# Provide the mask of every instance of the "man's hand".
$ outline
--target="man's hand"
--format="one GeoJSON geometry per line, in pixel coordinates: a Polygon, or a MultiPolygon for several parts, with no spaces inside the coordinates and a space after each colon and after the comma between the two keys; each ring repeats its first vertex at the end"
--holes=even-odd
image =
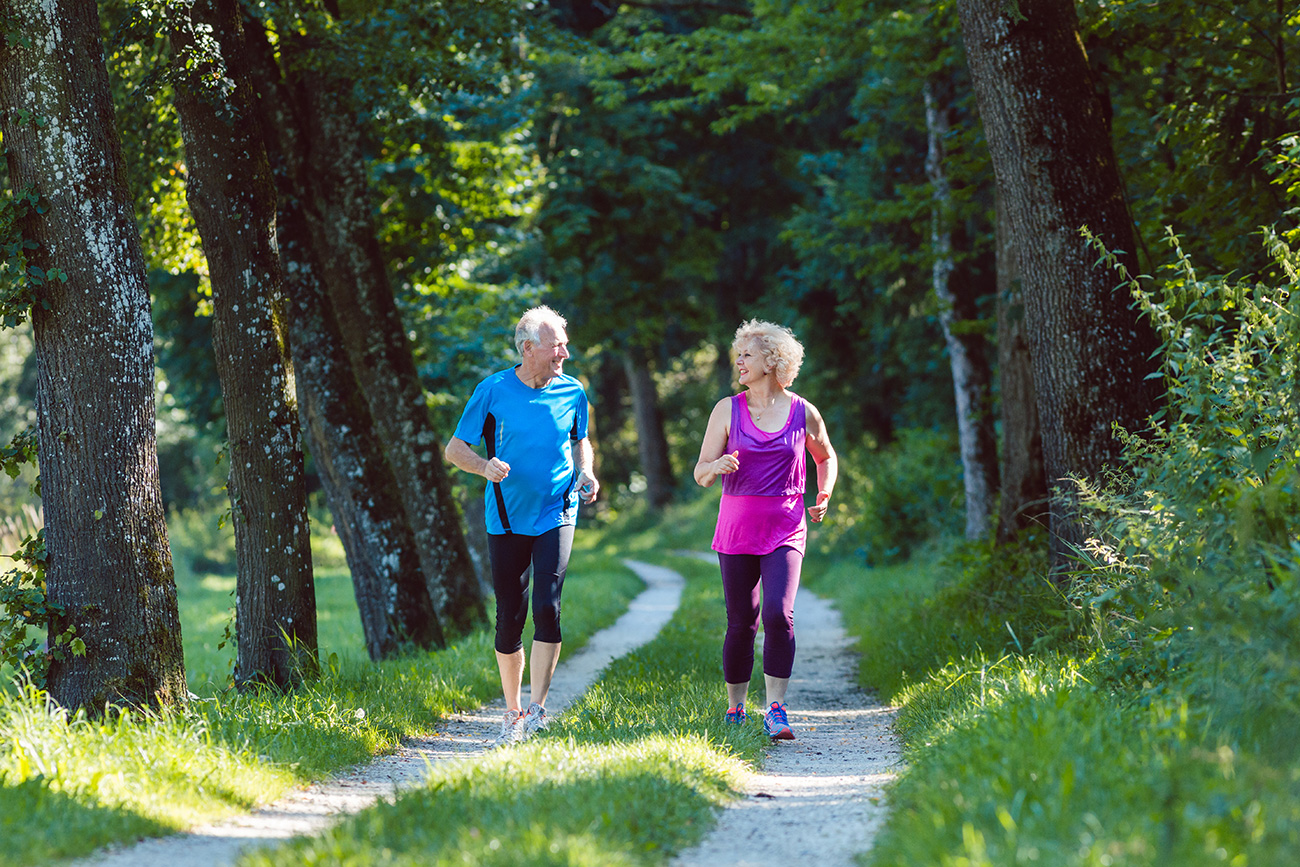
{"type": "Polygon", "coordinates": [[[599,484],[595,477],[588,470],[581,470],[578,481],[578,489],[583,502],[590,504],[596,500],[599,489],[599,484]]]}
{"type": "Polygon", "coordinates": [[[509,473],[510,469],[510,465],[496,457],[494,457],[486,461],[482,474],[489,482],[501,482],[509,473]]]}

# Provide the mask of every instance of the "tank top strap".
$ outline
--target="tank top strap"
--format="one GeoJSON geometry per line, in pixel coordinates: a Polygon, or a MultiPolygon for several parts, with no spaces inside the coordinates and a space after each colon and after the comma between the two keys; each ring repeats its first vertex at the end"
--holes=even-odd
{"type": "Polygon", "coordinates": [[[796,430],[806,430],[806,403],[802,397],[792,393],[793,402],[791,412],[791,423],[790,428],[796,430]],[[793,414],[797,412],[797,417],[793,414]]]}
{"type": "Polygon", "coordinates": [[[731,418],[729,443],[739,437],[743,428],[744,416],[747,415],[747,409],[744,404],[745,398],[744,391],[732,397],[731,405],[731,418]]]}

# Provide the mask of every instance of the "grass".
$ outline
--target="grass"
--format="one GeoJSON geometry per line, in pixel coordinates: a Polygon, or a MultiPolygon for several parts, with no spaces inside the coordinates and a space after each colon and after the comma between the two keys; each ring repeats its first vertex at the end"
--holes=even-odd
{"type": "MultiPolygon", "coordinates": [[[[121,713],[99,721],[50,709],[38,692],[0,695],[0,851],[16,863],[35,863],[85,854],[107,843],[163,833],[235,813],[275,798],[292,786],[393,749],[403,737],[428,731],[455,706],[477,706],[500,692],[488,629],[480,630],[442,651],[407,655],[374,665],[364,656],[355,604],[345,572],[322,570],[317,575],[324,676],[291,694],[267,690],[241,694],[225,688],[232,648],[217,649],[227,620],[233,577],[178,570],[183,635],[192,689],[200,696],[185,709],[157,714],[121,713]]],[[[592,553],[572,567],[566,585],[565,642],[569,651],[580,648],[595,631],[617,618],[642,585],[634,575],[610,558],[592,553]]]]}
{"type": "Polygon", "coordinates": [[[704,547],[700,527],[709,507],[695,503],[669,511],[662,536],[648,523],[633,520],[615,532],[588,535],[574,561],[616,553],[670,565],[687,577],[682,603],[672,621],[649,644],[611,663],[594,686],[544,732],[520,747],[475,761],[438,767],[427,785],[344,821],[323,836],[248,855],[239,862],[245,867],[310,864],[463,865],[538,863],[578,865],[654,865],[698,840],[713,823],[713,810],[735,796],[735,788],[748,763],[759,763],[766,740],[756,719],[749,727],[724,726],[725,693],[721,682],[720,647],[725,618],[716,566],[664,551],[704,547]]]}
{"type": "MultiPolygon", "coordinates": [[[[935,545],[904,565],[868,570],[851,558],[819,551],[815,535],[804,574],[810,589],[834,599],[861,651],[861,681],[901,708],[897,727],[906,745],[907,768],[891,791],[889,815],[864,865],[1211,865],[1290,866],[1300,848],[1300,768],[1293,737],[1246,737],[1222,702],[1209,701],[1184,676],[1142,657],[1088,656],[1068,616],[1051,616],[1050,591],[1030,578],[1033,564],[986,551],[935,545]]],[[[624,514],[612,529],[579,533],[566,594],[566,652],[621,611],[640,585],[618,559],[628,556],[673,566],[688,578],[681,608],[657,639],[609,666],[597,683],[545,732],[520,748],[437,768],[428,784],[351,818],[322,837],[248,854],[244,867],[299,864],[658,864],[700,838],[748,765],[761,763],[765,739],[757,726],[723,727],[719,648],[724,618],[715,566],[670,552],[706,549],[716,502],[707,495],[662,516],[624,514]]],[[[80,854],[107,842],[158,833],[272,798],[286,787],[391,748],[402,736],[425,730],[452,705],[483,702],[498,690],[486,632],[445,650],[372,665],[363,658],[345,577],[322,569],[320,601],[336,617],[321,629],[328,670],[320,682],[290,695],[238,694],[221,689],[229,658],[217,652],[229,590],[221,576],[198,575],[181,588],[187,651],[196,661],[192,681],[204,697],[185,713],[93,721],[50,713],[35,696],[6,697],[0,709],[0,844],[23,864],[80,854]]],[[[1234,668],[1218,674],[1222,682],[1257,676],[1234,668]]]]}
{"type": "MultiPolygon", "coordinates": [[[[924,551],[902,566],[868,570],[845,558],[813,557],[807,570],[812,588],[832,596],[859,644],[861,681],[901,708],[896,726],[905,746],[907,768],[889,794],[889,816],[864,864],[879,867],[1018,865],[1236,865],[1291,867],[1300,848],[1300,764],[1290,715],[1291,737],[1245,735],[1232,709],[1201,694],[1206,673],[1162,667],[1135,650],[1131,658],[1095,652],[1071,634],[1078,626],[1033,574],[1033,562],[986,550],[940,546],[924,551]]],[[[1239,669],[1215,673],[1224,685],[1259,674],[1239,669]]]]}
{"type": "Polygon", "coordinates": [[[903,727],[909,742],[909,769],[891,793],[891,814],[868,863],[875,865],[989,865],[1035,863],[1058,865],[1292,865],[1300,838],[1300,766],[1280,764],[1222,738],[1208,716],[1173,690],[1145,703],[1105,688],[1095,667],[1066,656],[1045,654],[980,665],[951,665],[903,694],[903,727]]]}

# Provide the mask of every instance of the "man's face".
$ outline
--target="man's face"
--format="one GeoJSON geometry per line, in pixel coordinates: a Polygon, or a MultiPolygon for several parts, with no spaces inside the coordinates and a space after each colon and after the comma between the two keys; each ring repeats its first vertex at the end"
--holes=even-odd
{"type": "Polygon", "coordinates": [[[567,347],[569,342],[564,327],[556,327],[549,324],[542,324],[539,329],[539,340],[535,345],[531,345],[526,354],[535,373],[548,375],[548,378],[554,378],[562,374],[563,361],[570,357],[567,347]]]}

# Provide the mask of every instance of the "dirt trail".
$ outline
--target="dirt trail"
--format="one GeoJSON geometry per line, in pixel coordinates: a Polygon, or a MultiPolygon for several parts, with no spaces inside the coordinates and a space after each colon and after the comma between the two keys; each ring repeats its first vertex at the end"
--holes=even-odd
{"type": "MultiPolygon", "coordinates": [[[[453,715],[433,736],[406,741],[396,753],[350,769],[332,779],[309,786],[259,810],[217,823],[196,827],[185,833],[111,848],[72,863],[72,867],[221,867],[233,864],[242,851],[297,836],[319,833],[344,817],[424,780],[433,764],[483,754],[499,730],[504,703],[500,700],[475,711],[453,715]]],[[[559,713],[592,684],[607,663],[651,640],[671,618],[679,604],[683,582],[682,576],[664,567],[624,560],[648,585],[615,624],[597,633],[581,651],[561,660],[554,677],[548,699],[548,711],[559,713]]]]}
{"type": "MultiPolygon", "coordinates": [[[[856,854],[867,851],[885,812],[881,793],[899,765],[901,751],[892,731],[893,713],[856,687],[855,661],[837,612],[827,602],[801,588],[796,601],[798,656],[787,699],[795,740],[774,743],[761,773],[753,773],[745,783],[745,797],[721,813],[718,824],[701,845],[676,857],[673,867],[716,867],[808,863],[826,867],[848,867],[856,854]]],[[[502,705],[499,701],[478,710],[454,715],[434,735],[405,742],[397,753],[348,770],[333,779],[309,786],[257,811],[180,834],[110,849],[73,863],[73,867],[203,867],[232,865],[243,850],[296,836],[319,833],[340,819],[425,779],[431,764],[481,755],[499,729],[502,705]]],[[[551,690],[550,709],[558,714],[584,691],[610,661],[652,639],[678,608],[683,580],[670,569],[625,560],[648,585],[617,623],[595,635],[584,650],[560,662],[551,690]]]]}
{"type": "MultiPolygon", "coordinates": [[[[850,867],[855,855],[868,851],[885,814],[884,787],[896,776],[902,752],[893,730],[894,709],[882,706],[856,686],[856,661],[837,611],[827,602],[801,587],[795,601],[797,656],[787,696],[787,711],[796,740],[774,742],[761,773],[752,774],[744,785],[746,796],[721,814],[717,825],[700,845],[679,855],[673,867],[751,867],[769,867],[774,864],[815,864],[819,867],[850,867]]],[[[754,714],[762,714],[762,704],[755,704],[754,714]]],[[[751,693],[751,699],[761,703],[762,696],[751,693]]],[[[701,559],[717,560],[713,555],[701,555],[701,559]]],[[[761,724],[755,715],[750,724],[761,724]]]]}

